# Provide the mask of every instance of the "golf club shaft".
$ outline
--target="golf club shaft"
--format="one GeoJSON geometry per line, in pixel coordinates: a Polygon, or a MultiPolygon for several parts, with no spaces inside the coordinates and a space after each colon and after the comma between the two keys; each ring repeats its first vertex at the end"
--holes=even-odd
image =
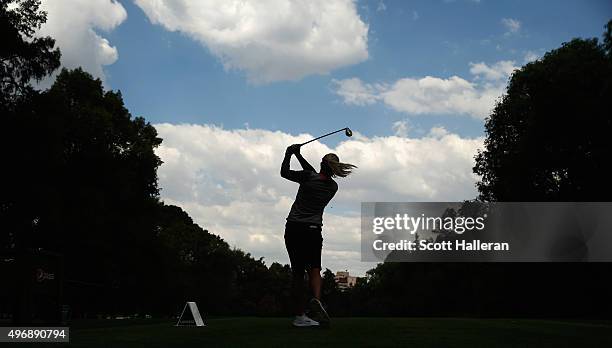
{"type": "Polygon", "coordinates": [[[299,145],[302,146],[309,143],[330,135],[346,130],[348,128],[343,128],[338,130],[337,130],[324,135],[322,135],[316,138],[310,140],[299,145]]]}

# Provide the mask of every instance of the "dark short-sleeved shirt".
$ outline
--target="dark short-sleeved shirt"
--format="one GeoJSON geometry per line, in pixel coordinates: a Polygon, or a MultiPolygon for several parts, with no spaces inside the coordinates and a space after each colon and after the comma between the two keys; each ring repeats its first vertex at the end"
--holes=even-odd
{"type": "Polygon", "coordinates": [[[292,206],[286,221],[292,221],[322,225],[322,217],[324,209],[329,202],[334,196],[338,189],[337,183],[333,180],[313,171],[305,170],[300,171],[293,171],[295,180],[300,184],[295,201],[292,206]]]}

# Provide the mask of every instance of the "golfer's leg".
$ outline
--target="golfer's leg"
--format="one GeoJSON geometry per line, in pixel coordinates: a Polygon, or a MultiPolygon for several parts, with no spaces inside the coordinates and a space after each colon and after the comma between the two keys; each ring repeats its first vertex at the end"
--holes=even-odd
{"type": "Polygon", "coordinates": [[[309,281],[310,285],[314,298],[320,300],[321,288],[322,281],[320,273],[321,269],[322,268],[313,268],[309,270],[309,281]]]}
{"type": "Polygon", "coordinates": [[[313,268],[309,270],[310,284],[314,298],[311,299],[309,303],[309,316],[316,321],[322,326],[330,326],[330,318],[322,304],[320,300],[321,290],[322,281],[320,273],[321,267],[318,268],[313,268]]]}
{"type": "Polygon", "coordinates": [[[304,284],[304,268],[301,268],[292,266],[292,273],[293,277],[292,286],[292,294],[294,305],[294,314],[297,316],[305,314],[305,307],[304,284]]]}
{"type": "Polygon", "coordinates": [[[314,298],[309,301],[310,316],[322,326],[328,326],[330,322],[329,316],[323,307],[320,300],[321,296],[321,292],[322,280],[320,272],[321,270],[321,255],[323,239],[321,233],[321,229],[319,226],[318,230],[310,231],[308,247],[308,256],[307,263],[309,266],[309,281],[312,292],[314,298]]]}
{"type": "Polygon", "coordinates": [[[320,272],[321,270],[321,264],[322,244],[323,240],[320,226],[317,230],[313,231],[309,234],[309,239],[308,248],[309,250],[308,255],[309,275],[309,281],[313,296],[319,301],[321,297],[321,289],[322,281],[320,272]]]}
{"type": "Polygon", "coordinates": [[[295,224],[287,223],[284,238],[290,261],[292,274],[292,298],[294,305],[295,315],[299,316],[304,314],[305,305],[304,290],[304,276],[305,272],[304,255],[300,248],[302,244],[299,232],[295,230],[296,228],[295,224]]]}

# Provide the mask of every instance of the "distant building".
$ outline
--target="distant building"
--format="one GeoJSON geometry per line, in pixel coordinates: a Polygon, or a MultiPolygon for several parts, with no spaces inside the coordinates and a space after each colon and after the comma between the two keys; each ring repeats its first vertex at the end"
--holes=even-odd
{"type": "Polygon", "coordinates": [[[335,276],[335,280],[337,285],[340,290],[345,290],[355,285],[358,277],[352,276],[351,277],[348,271],[338,271],[335,276]]]}

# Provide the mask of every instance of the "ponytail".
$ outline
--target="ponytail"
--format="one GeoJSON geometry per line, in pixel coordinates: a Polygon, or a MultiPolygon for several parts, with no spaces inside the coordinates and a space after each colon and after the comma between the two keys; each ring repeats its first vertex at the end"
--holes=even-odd
{"type": "Polygon", "coordinates": [[[345,177],[352,173],[353,169],[358,167],[354,165],[346,163],[340,163],[338,155],[331,153],[324,156],[321,162],[326,166],[330,173],[331,177],[345,177]]]}

